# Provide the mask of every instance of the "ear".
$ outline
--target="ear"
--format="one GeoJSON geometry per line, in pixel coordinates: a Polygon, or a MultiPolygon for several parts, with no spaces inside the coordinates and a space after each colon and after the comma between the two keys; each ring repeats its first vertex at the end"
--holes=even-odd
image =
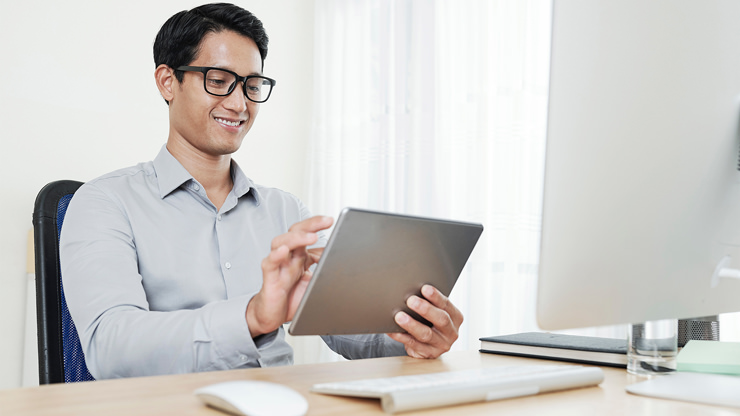
{"type": "Polygon", "coordinates": [[[169,103],[174,96],[173,89],[174,91],[174,84],[178,82],[174,74],[174,70],[165,64],[160,64],[155,70],[155,81],[158,89],[163,98],[169,103]]]}

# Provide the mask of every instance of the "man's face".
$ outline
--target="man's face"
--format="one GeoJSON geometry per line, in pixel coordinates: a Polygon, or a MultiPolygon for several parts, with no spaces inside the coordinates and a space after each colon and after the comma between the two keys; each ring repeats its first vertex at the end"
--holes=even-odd
{"type": "MultiPolygon", "coordinates": [[[[180,145],[188,147],[204,156],[220,156],[234,153],[240,146],[244,137],[253,124],[259,109],[259,105],[245,98],[242,84],[238,83],[230,95],[223,97],[213,96],[205,91],[203,81],[204,74],[196,72],[185,72],[182,84],[174,81],[172,98],[169,103],[170,119],[170,140],[181,141],[180,145]]],[[[218,33],[208,33],[201,42],[199,54],[190,66],[216,67],[233,71],[241,76],[261,74],[262,61],[258,48],[254,41],[233,31],[223,31],[218,33]]]]}

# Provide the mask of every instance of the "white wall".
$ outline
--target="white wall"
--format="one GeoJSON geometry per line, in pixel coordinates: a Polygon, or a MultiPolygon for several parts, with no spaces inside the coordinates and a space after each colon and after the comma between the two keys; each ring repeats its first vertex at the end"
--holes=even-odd
{"type": "MultiPolygon", "coordinates": [[[[0,188],[0,365],[0,389],[20,387],[26,296],[26,243],[36,193],[48,182],[59,179],[74,179],[85,181],[112,170],[153,159],[166,139],[168,128],[167,107],[157,92],[153,79],[152,44],[157,31],[170,15],[203,3],[189,0],[123,1],[80,0],[60,1],[50,0],[14,2],[3,0],[0,21],[0,177],[5,181],[0,188]]],[[[313,0],[241,0],[235,2],[256,14],[264,23],[271,40],[264,73],[279,81],[269,102],[263,105],[256,123],[235,158],[251,178],[260,183],[285,189],[304,199],[304,150],[309,136],[312,72],[313,0]]]]}

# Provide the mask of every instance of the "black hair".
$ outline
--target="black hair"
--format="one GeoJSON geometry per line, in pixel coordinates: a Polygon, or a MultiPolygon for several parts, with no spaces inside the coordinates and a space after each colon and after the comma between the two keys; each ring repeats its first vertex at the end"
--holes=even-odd
{"type": "MultiPolygon", "coordinates": [[[[261,21],[249,11],[235,5],[227,3],[214,3],[200,6],[188,11],[182,11],[169,18],[161,28],[156,37],[153,48],[155,67],[164,64],[174,69],[184,65],[188,65],[197,58],[202,40],[208,33],[217,33],[227,30],[235,32],[251,39],[256,43],[260,53],[263,67],[267,53],[268,37],[261,21]]],[[[175,71],[176,78],[182,83],[184,74],[182,71],[175,71]]]]}

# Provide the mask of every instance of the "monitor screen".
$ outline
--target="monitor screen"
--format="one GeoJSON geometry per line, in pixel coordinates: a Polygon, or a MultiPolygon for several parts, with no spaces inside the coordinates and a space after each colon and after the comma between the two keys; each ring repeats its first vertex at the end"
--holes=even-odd
{"type": "Polygon", "coordinates": [[[725,267],[740,269],[740,134],[740,0],[554,0],[553,9],[551,65],[537,314],[540,329],[565,329],[629,323],[666,318],[690,318],[740,310],[740,280],[727,278],[711,280],[723,259],[725,267]]]}

